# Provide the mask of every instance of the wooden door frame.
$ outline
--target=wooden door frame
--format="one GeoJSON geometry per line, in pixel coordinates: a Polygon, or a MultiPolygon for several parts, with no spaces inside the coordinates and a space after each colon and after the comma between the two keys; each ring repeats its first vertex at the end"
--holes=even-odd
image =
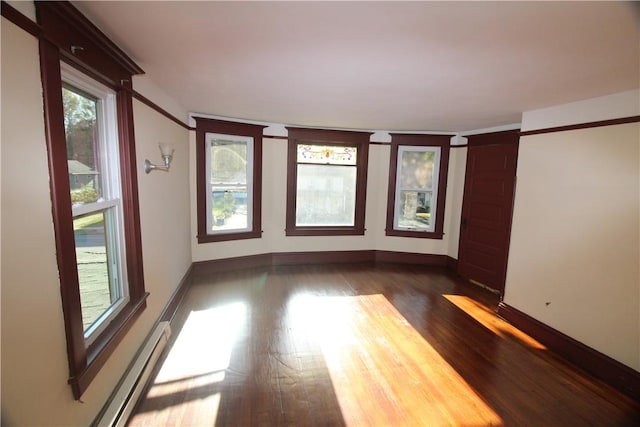
{"type": "MultiPolygon", "coordinates": [[[[461,252],[463,236],[463,221],[465,210],[468,209],[468,201],[467,197],[470,190],[470,185],[468,169],[469,167],[468,156],[470,147],[514,144],[519,148],[520,129],[510,130],[465,136],[468,138],[467,149],[467,158],[465,168],[465,178],[463,190],[463,196],[460,214],[460,221],[458,251],[458,259],[456,271],[459,275],[467,280],[473,280],[460,274],[462,250],[461,252]]],[[[517,183],[517,176],[514,176],[514,185],[510,203],[511,207],[509,217],[507,221],[508,225],[506,247],[506,253],[500,278],[499,288],[494,290],[499,291],[501,301],[503,300],[506,283],[506,278],[512,226],[515,198],[517,183]]],[[[516,157],[516,173],[518,156],[517,152],[516,157]]],[[[492,292],[493,288],[487,287],[492,292]]]]}

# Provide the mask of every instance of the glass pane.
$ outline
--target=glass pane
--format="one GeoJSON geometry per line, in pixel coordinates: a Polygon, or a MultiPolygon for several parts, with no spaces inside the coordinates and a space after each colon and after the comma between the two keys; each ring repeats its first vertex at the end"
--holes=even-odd
{"type": "Polygon", "coordinates": [[[98,143],[97,110],[97,100],[86,95],[80,91],[65,85],[63,92],[64,123],[65,127],[70,186],[72,203],[76,205],[94,202],[102,197],[100,161],[100,151],[98,143]]]}
{"type": "Polygon", "coordinates": [[[411,189],[423,189],[428,190],[432,189],[435,151],[402,151],[401,165],[400,188],[411,189]]]}
{"type": "Polygon", "coordinates": [[[297,168],[296,219],[296,226],[354,226],[356,187],[356,166],[329,166],[300,164],[297,168]]]}
{"type": "Polygon", "coordinates": [[[210,142],[210,166],[211,204],[212,212],[211,231],[246,229],[249,225],[248,185],[247,142],[234,140],[215,139],[210,142]]]}
{"type": "Polygon", "coordinates": [[[109,222],[108,216],[103,211],[74,218],[74,229],[77,263],[83,322],[85,332],[110,306],[120,298],[120,293],[118,287],[112,285],[113,280],[110,265],[113,257],[108,248],[107,228],[105,224],[109,222]]]}
{"type": "Polygon", "coordinates": [[[398,226],[403,228],[422,229],[428,229],[431,223],[432,192],[400,191],[399,209],[396,214],[398,215],[398,226]]]}
{"type": "Polygon", "coordinates": [[[244,229],[248,227],[247,204],[247,187],[229,188],[224,188],[212,186],[212,213],[213,217],[212,226],[212,231],[239,229],[244,229]]]}
{"type": "Polygon", "coordinates": [[[356,165],[356,161],[357,147],[353,146],[336,146],[314,145],[299,144],[297,147],[297,163],[304,163],[326,164],[343,165],[356,165]]]}

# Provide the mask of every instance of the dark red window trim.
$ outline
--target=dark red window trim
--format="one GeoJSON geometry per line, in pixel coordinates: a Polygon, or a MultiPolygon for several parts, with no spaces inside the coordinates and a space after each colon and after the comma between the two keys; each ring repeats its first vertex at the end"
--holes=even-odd
{"type": "Polygon", "coordinates": [[[40,26],[24,15],[16,9],[7,3],[3,0],[1,0],[0,7],[1,15],[25,31],[32,35],[36,37],[40,36],[41,32],[40,26]]]}
{"type": "Polygon", "coordinates": [[[267,126],[203,118],[196,119],[196,174],[197,196],[197,222],[198,232],[197,237],[198,243],[205,243],[234,240],[260,238],[262,234],[261,225],[262,173],[262,147],[263,129],[267,126]],[[252,137],[254,142],[253,153],[253,195],[252,204],[253,214],[251,231],[208,234],[207,223],[206,199],[209,187],[206,172],[206,133],[218,133],[222,134],[252,137]]]}
{"type": "Polygon", "coordinates": [[[69,381],[75,399],[80,398],[145,307],[148,294],[145,290],[143,270],[133,120],[131,76],[143,72],[132,61],[74,7],[66,2],[36,2],[36,10],[39,24],[43,30],[40,36],[41,77],[43,89],[45,134],[48,153],[52,210],[67,346],[70,376],[69,381]],[[117,115],[126,254],[126,272],[128,279],[130,300],[89,347],[85,346],[74,239],[73,218],[71,206],[62,100],[61,59],[116,91],[117,115]]]}
{"type": "Polygon", "coordinates": [[[406,134],[399,134],[391,133],[392,140],[391,145],[389,181],[388,191],[387,210],[386,228],[385,232],[387,236],[438,239],[442,239],[444,235],[444,218],[450,146],[450,135],[406,134]],[[424,232],[401,230],[394,229],[395,200],[397,169],[397,162],[398,150],[400,145],[407,146],[436,146],[441,148],[439,169],[437,205],[435,218],[436,222],[434,232],[424,232]]]}
{"type": "Polygon", "coordinates": [[[305,128],[287,127],[288,133],[287,186],[286,229],[286,236],[321,236],[344,235],[365,235],[365,214],[367,179],[368,155],[370,132],[362,132],[305,128]],[[357,145],[356,196],[354,226],[317,226],[313,227],[296,225],[297,161],[297,144],[315,144],[338,145],[357,145]]]}

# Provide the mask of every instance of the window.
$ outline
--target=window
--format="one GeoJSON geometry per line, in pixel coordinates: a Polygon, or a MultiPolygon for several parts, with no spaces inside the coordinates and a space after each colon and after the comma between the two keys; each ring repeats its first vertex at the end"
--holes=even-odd
{"type": "Polygon", "coordinates": [[[450,136],[442,135],[392,134],[389,186],[388,197],[386,235],[391,236],[430,238],[441,239],[443,235],[443,224],[450,136]]]}
{"type": "Polygon", "coordinates": [[[370,133],[296,128],[289,127],[288,168],[288,177],[286,234],[291,236],[298,235],[364,235],[365,206],[368,148],[370,133]]]}
{"type": "Polygon", "coordinates": [[[196,118],[198,217],[198,242],[200,243],[261,237],[261,209],[262,133],[264,126],[201,118],[196,118]]]}
{"type": "Polygon", "coordinates": [[[37,14],[42,33],[40,40],[40,58],[54,230],[69,363],[69,383],[75,398],[79,400],[110,355],[146,306],[147,294],[144,287],[133,122],[131,76],[143,72],[68,2],[36,2],[37,14]]]}
{"type": "Polygon", "coordinates": [[[78,281],[85,340],[90,344],[117,314],[128,299],[127,276],[122,272],[125,259],[124,232],[122,218],[122,205],[116,117],[115,92],[75,70],[67,64],[62,64],[62,94],[67,156],[70,173],[70,191],[78,281]]]}

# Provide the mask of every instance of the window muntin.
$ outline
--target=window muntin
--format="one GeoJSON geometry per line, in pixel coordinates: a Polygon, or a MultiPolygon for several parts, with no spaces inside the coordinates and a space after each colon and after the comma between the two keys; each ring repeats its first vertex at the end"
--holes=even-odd
{"type": "Polygon", "coordinates": [[[450,144],[450,135],[409,134],[392,134],[387,210],[386,235],[391,236],[442,239],[444,235],[444,213],[450,144]]]}
{"type": "Polygon", "coordinates": [[[103,85],[65,64],[61,64],[63,107],[69,177],[69,189],[71,198],[75,249],[82,318],[86,345],[90,345],[129,300],[127,276],[123,271],[125,260],[124,232],[122,222],[121,189],[117,132],[115,92],[103,85]]]}
{"type": "Polygon", "coordinates": [[[207,234],[251,231],[253,211],[253,154],[254,141],[252,137],[239,136],[213,133],[206,133],[206,175],[209,179],[210,191],[210,196],[206,198],[207,208],[207,234]]]}
{"type": "Polygon", "coordinates": [[[422,232],[433,232],[435,228],[435,215],[433,215],[437,210],[437,200],[440,157],[440,147],[399,146],[398,150],[394,218],[394,230],[408,230],[422,232]]]}
{"type": "Polygon", "coordinates": [[[364,210],[366,195],[366,180],[369,133],[358,132],[296,128],[287,128],[289,132],[288,177],[286,235],[353,235],[364,234],[364,210]]]}

